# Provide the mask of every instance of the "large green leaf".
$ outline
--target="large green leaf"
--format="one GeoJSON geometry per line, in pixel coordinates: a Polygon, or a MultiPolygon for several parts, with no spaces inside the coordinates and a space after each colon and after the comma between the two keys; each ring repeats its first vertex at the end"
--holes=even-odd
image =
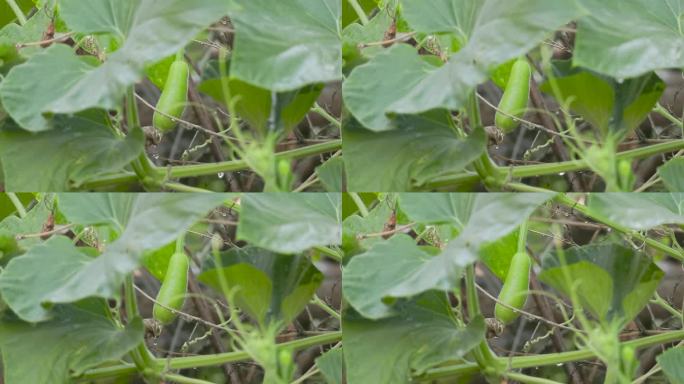
{"type": "MultiPolygon", "coordinates": [[[[416,246],[413,240],[403,235],[396,235],[388,241],[376,244],[366,253],[354,257],[345,268],[343,276],[343,289],[351,305],[368,317],[379,318],[392,315],[396,309],[392,307],[388,297],[410,297],[432,289],[449,290],[454,288],[459,276],[465,267],[478,260],[481,247],[509,234],[538,207],[553,196],[550,194],[503,194],[492,193],[479,195],[461,194],[447,194],[434,200],[431,207],[426,209],[429,218],[442,223],[447,222],[460,231],[459,236],[450,241],[439,255],[432,257],[427,252],[416,246]],[[363,291],[371,283],[375,288],[369,291],[363,291]],[[453,220],[454,213],[459,215],[459,221],[453,220]],[[445,211],[446,215],[438,212],[445,211]]],[[[412,194],[403,194],[400,200],[402,207],[413,205],[412,213],[420,207],[427,207],[431,204],[427,194],[418,195],[415,203],[406,203],[412,199],[412,194]]]]}
{"type": "Polygon", "coordinates": [[[198,279],[220,292],[224,293],[221,285],[222,278],[229,290],[237,289],[235,293],[236,304],[248,313],[262,325],[266,326],[276,322],[282,327],[290,323],[306,306],[322,281],[323,276],[304,255],[279,255],[263,249],[249,247],[241,249],[235,248],[221,255],[221,269],[212,262],[206,265],[198,279]]]}
{"type": "Polygon", "coordinates": [[[32,192],[49,191],[54,192],[75,189],[84,182],[93,178],[121,170],[138,156],[144,149],[144,135],[141,129],[134,130],[125,138],[120,138],[104,123],[102,114],[94,113],[71,116],[60,116],[55,119],[55,129],[50,131],[35,133],[28,132],[7,124],[0,132],[0,157],[5,177],[5,188],[9,191],[28,191],[32,192]]]}
{"type": "MultiPolygon", "coordinates": [[[[582,116],[596,128],[602,132],[617,131],[622,135],[632,130],[645,120],[664,92],[665,84],[657,75],[650,73],[640,77],[620,82],[583,69],[571,67],[571,62],[556,62],[554,68],[556,84],[561,94],[562,102],[572,99],[571,108],[582,116]]],[[[550,94],[552,89],[550,83],[544,83],[540,89],[550,94]]]]}
{"type": "Polygon", "coordinates": [[[86,8],[80,0],[65,0],[60,3],[61,12],[67,15],[74,32],[93,32],[114,33],[125,40],[120,49],[110,55],[101,66],[93,57],[79,56],[68,45],[56,44],[35,55],[26,63],[13,68],[0,86],[0,97],[7,112],[24,128],[31,131],[42,131],[52,128],[52,123],[44,114],[68,114],[92,108],[116,109],[128,87],[138,82],[143,76],[145,65],[156,62],[178,51],[201,30],[227,12],[227,4],[221,0],[204,0],[201,5],[181,0],[165,0],[163,5],[154,0],[101,0],[89,2],[86,8]]]}
{"type": "Polygon", "coordinates": [[[399,195],[399,203],[402,210],[412,221],[425,224],[449,224],[459,231],[463,230],[470,217],[477,195],[471,194],[425,193],[403,193],[399,195]]]}
{"type": "Polygon", "coordinates": [[[556,253],[543,259],[544,271],[538,275],[541,281],[568,295],[572,292],[577,295],[583,306],[601,321],[609,323],[616,321],[623,326],[632,320],[644,307],[657,287],[664,274],[647,256],[633,249],[617,244],[609,243],[605,244],[593,244],[564,250],[564,261],[556,253]]]}
{"type": "MultiPolygon", "coordinates": [[[[374,15],[367,25],[363,25],[356,23],[350,24],[344,28],[342,37],[343,39],[343,45],[342,49],[345,71],[350,66],[361,63],[364,59],[374,56],[384,51],[384,47],[376,42],[383,41],[386,37],[386,33],[391,27],[395,20],[394,18],[397,0],[392,0],[381,10],[374,15]],[[374,43],[361,49],[359,45],[374,43]]],[[[343,0],[343,3],[347,3],[347,0],[343,0]]]]}
{"type": "Polygon", "coordinates": [[[45,321],[51,317],[50,295],[66,283],[75,271],[92,261],[91,257],[83,253],[72,244],[71,240],[63,236],[56,236],[31,248],[28,252],[21,256],[12,260],[0,276],[0,291],[4,299],[11,309],[22,319],[29,322],[45,321]],[[46,265],[46,260],[52,260],[48,268],[46,265]],[[35,274],[40,274],[40,279],[36,280],[35,274]]]}
{"type": "Polygon", "coordinates": [[[590,209],[601,216],[628,228],[639,230],[646,230],[664,224],[684,224],[684,193],[645,193],[641,194],[619,193],[591,194],[588,203],[590,209]]]}
{"type": "Polygon", "coordinates": [[[479,316],[473,319],[467,327],[460,326],[454,319],[444,293],[428,292],[409,302],[403,303],[399,306],[397,316],[380,320],[369,320],[350,310],[343,315],[343,340],[348,384],[409,384],[412,374],[419,374],[440,363],[459,359],[484,340],[485,329],[483,317],[479,316]]]}
{"type": "Polygon", "coordinates": [[[657,361],[665,374],[670,381],[670,383],[677,384],[684,384],[684,348],[680,347],[676,347],[668,350],[658,356],[657,361]]]}
{"type": "Polygon", "coordinates": [[[681,26],[684,4],[684,0],[579,0],[589,11],[589,15],[578,20],[574,57],[575,65],[582,66],[619,79],[636,77],[657,69],[668,68],[684,68],[684,33],[681,26]]]}
{"type": "Polygon", "coordinates": [[[464,139],[459,138],[446,120],[450,117],[446,111],[438,110],[421,115],[413,116],[402,116],[397,118],[398,129],[387,132],[376,133],[363,129],[353,120],[343,126],[343,149],[348,181],[348,190],[353,191],[409,191],[436,177],[461,171],[484,152],[486,147],[486,137],[481,129],[464,139]]]}
{"type": "Polygon", "coordinates": [[[349,110],[364,127],[375,132],[397,129],[397,124],[384,114],[389,107],[417,85],[425,74],[430,72],[436,68],[433,64],[421,58],[413,47],[403,44],[397,44],[377,55],[373,60],[355,69],[343,84],[343,95],[345,105],[349,110]],[[400,70],[390,70],[390,68],[398,63],[402,66],[400,70]]]}
{"type": "Polygon", "coordinates": [[[246,194],[242,199],[242,205],[237,235],[239,239],[246,240],[252,245],[257,246],[281,253],[297,253],[308,249],[314,246],[339,245],[341,241],[341,195],[337,193],[305,194],[301,195],[272,193],[246,194]]]}
{"type": "Polygon", "coordinates": [[[369,210],[369,215],[365,217],[356,214],[348,216],[343,222],[343,238],[342,240],[343,248],[346,258],[373,246],[376,243],[384,241],[381,236],[375,236],[364,238],[359,238],[358,236],[382,232],[385,228],[385,224],[389,221],[393,213],[391,201],[382,201],[369,210]]]}
{"type": "Polygon", "coordinates": [[[231,76],[260,87],[275,91],[291,91],[310,84],[341,80],[341,5],[339,0],[291,0],[286,2],[267,0],[232,0],[231,9],[231,17],[236,29],[235,45],[231,67],[231,76]]]}
{"type": "Polygon", "coordinates": [[[365,253],[356,256],[348,263],[343,272],[343,292],[350,305],[363,316],[370,319],[378,319],[398,314],[399,308],[382,300],[389,296],[392,289],[410,277],[418,269],[433,256],[419,248],[413,239],[406,235],[400,234],[394,236],[388,240],[377,243],[365,253]]]}
{"type": "MultiPolygon", "coordinates": [[[[465,267],[478,260],[480,252],[482,246],[508,235],[524,221],[528,218],[531,213],[551,198],[554,194],[538,193],[515,194],[494,193],[476,195],[468,219],[458,237],[448,243],[441,254],[428,260],[420,266],[412,271],[409,277],[393,288],[387,295],[397,297],[408,297],[432,289],[448,290],[454,288],[456,277],[460,275],[465,267]]],[[[450,194],[451,198],[456,201],[462,198],[468,199],[465,194],[450,194]]]]}
{"type": "Polygon", "coordinates": [[[315,361],[316,366],[329,384],[344,384],[344,364],[343,351],[340,347],[336,349],[332,349],[324,353],[319,357],[315,361]]]}
{"type": "MultiPolygon", "coordinates": [[[[39,10],[22,26],[12,23],[6,25],[0,29],[0,68],[2,65],[2,61],[9,62],[19,57],[28,57],[38,52],[43,49],[39,45],[29,46],[17,50],[17,46],[26,43],[30,43],[41,40],[52,19],[46,10],[39,10]]],[[[1,2],[0,7],[7,3],[1,2]]],[[[2,15],[2,10],[0,10],[0,15],[2,15]]]]}
{"type": "Polygon", "coordinates": [[[72,375],[79,375],[88,369],[110,361],[115,362],[143,341],[144,331],[143,323],[140,318],[134,318],[125,328],[112,323],[111,316],[106,314],[109,309],[105,301],[95,300],[88,300],[74,305],[62,305],[55,309],[55,317],[51,321],[38,324],[30,324],[14,319],[3,319],[0,323],[0,348],[3,360],[5,382],[9,384],[27,383],[38,384],[64,384],[73,383],[72,375]]]}
{"type": "MultiPolygon", "coordinates": [[[[392,84],[384,84],[394,89],[405,89],[402,93],[392,92],[400,96],[389,105],[385,103],[378,104],[372,116],[383,116],[389,113],[414,114],[438,108],[454,110],[463,107],[475,86],[487,80],[489,71],[511,59],[526,53],[559,27],[580,15],[581,11],[574,0],[440,0],[433,2],[409,2],[407,19],[414,21],[419,28],[435,29],[452,29],[456,34],[460,30],[468,33],[468,41],[461,51],[452,56],[444,66],[410,78],[415,85],[407,90],[403,87],[408,78],[396,76],[414,68],[414,60],[388,60],[387,56],[379,55],[374,57],[368,65],[377,61],[388,62],[381,77],[392,84]],[[449,10],[438,17],[434,27],[428,28],[426,20],[433,16],[435,8],[449,10]]],[[[395,49],[388,56],[404,56],[402,49],[395,49]]]]}
{"type": "Polygon", "coordinates": [[[430,6],[426,6],[424,1],[418,0],[402,0],[403,10],[403,15],[409,24],[414,30],[425,33],[451,33],[463,41],[467,41],[471,34],[478,20],[475,16],[480,13],[485,5],[484,1],[462,0],[458,1],[450,0],[440,0],[432,1],[430,6]]]}
{"type": "Polygon", "coordinates": [[[671,192],[684,192],[684,158],[679,158],[669,161],[658,169],[658,173],[662,179],[667,189],[671,192]]]}
{"type": "Polygon", "coordinates": [[[517,251],[519,236],[519,230],[516,229],[506,236],[491,242],[486,243],[481,246],[479,254],[479,257],[482,261],[501,281],[505,281],[506,277],[508,274],[513,256],[517,251]]]}
{"type": "MultiPolygon", "coordinates": [[[[235,98],[235,109],[237,113],[259,132],[265,133],[269,126],[269,119],[273,110],[279,111],[279,120],[275,123],[279,125],[282,130],[289,131],[303,120],[317,99],[324,87],[320,84],[309,85],[302,88],[287,92],[281,92],[274,95],[268,90],[249,84],[237,79],[229,79],[228,83],[230,88],[231,96],[235,98]],[[276,104],[276,108],[271,107],[274,100],[276,104]]],[[[198,85],[198,90],[225,104],[226,100],[223,91],[221,78],[212,78],[204,81],[198,85]]]]}
{"type": "MultiPolygon", "coordinates": [[[[4,265],[7,262],[9,257],[15,256],[35,244],[41,242],[40,237],[19,237],[19,235],[33,234],[42,232],[47,221],[52,211],[52,198],[46,198],[36,203],[28,212],[26,216],[22,218],[14,215],[10,215],[4,218],[0,223],[0,259],[4,265]]],[[[9,202],[10,209],[12,213],[14,210],[14,206],[9,202]]],[[[2,199],[7,199],[7,196],[3,194],[2,199]]],[[[31,196],[28,201],[32,200],[31,196]]]]}
{"type": "Polygon", "coordinates": [[[323,164],[316,168],[315,172],[326,191],[331,192],[342,192],[345,188],[345,175],[344,162],[342,156],[338,156],[325,161],[323,164]]]}
{"type": "Polygon", "coordinates": [[[108,298],[118,297],[121,285],[126,276],[139,267],[146,251],[155,250],[174,240],[211,209],[227,199],[227,194],[137,194],[133,195],[119,194],[102,194],[89,199],[82,194],[62,194],[58,197],[63,206],[71,205],[74,209],[65,209],[67,214],[85,222],[97,222],[96,215],[101,216],[100,223],[112,223],[115,219],[126,227],[111,227],[120,234],[117,239],[106,246],[104,252],[96,258],[87,257],[67,239],[57,237],[31,249],[25,254],[12,260],[0,277],[0,289],[15,311],[26,320],[33,321],[45,320],[50,317],[49,304],[54,303],[68,303],[92,296],[108,298]],[[90,212],[85,214],[73,214],[78,210],[90,212]]]}
{"type": "MultiPolygon", "coordinates": [[[[234,103],[235,111],[255,129],[264,135],[270,124],[278,125],[276,127],[287,131],[293,128],[304,119],[319,96],[323,88],[323,84],[312,84],[291,91],[274,93],[269,90],[250,84],[236,78],[231,78],[229,73],[226,79],[222,78],[220,66],[218,61],[212,61],[203,72],[202,81],[198,86],[198,90],[210,96],[224,105],[226,105],[223,83],[227,81],[231,97],[234,103]],[[269,120],[274,111],[278,112],[277,119],[269,120]],[[275,100],[275,107],[272,105],[275,100]]],[[[225,64],[229,65],[230,61],[225,64]]]]}

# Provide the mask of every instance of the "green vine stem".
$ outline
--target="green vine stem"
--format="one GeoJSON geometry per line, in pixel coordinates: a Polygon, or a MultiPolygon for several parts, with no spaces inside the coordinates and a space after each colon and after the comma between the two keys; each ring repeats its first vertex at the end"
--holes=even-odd
{"type": "Polygon", "coordinates": [[[324,119],[337,128],[340,129],[342,128],[342,125],[340,121],[329,113],[317,103],[315,103],[312,109],[312,111],[323,117],[324,119]]]}
{"type": "MultiPolygon", "coordinates": [[[[477,316],[481,315],[475,279],[475,269],[473,263],[467,267],[465,277],[468,315],[471,320],[477,316]]],[[[498,373],[503,369],[504,365],[499,363],[497,356],[492,352],[486,340],[484,340],[472,351],[477,362],[482,369],[490,369],[498,373]]]]}
{"type": "MultiPolygon", "coordinates": [[[[585,349],[575,351],[508,358],[499,358],[499,363],[506,364],[512,369],[521,369],[561,364],[569,362],[591,359],[596,357],[593,351],[585,349]]],[[[457,376],[479,372],[480,368],[476,363],[466,363],[446,367],[442,367],[429,370],[426,374],[415,379],[418,381],[428,381],[446,377],[457,376]]],[[[650,346],[674,342],[684,339],[684,330],[678,330],[676,331],[670,331],[629,341],[622,343],[623,346],[629,346],[638,349],[650,346]]]]}
{"type": "Polygon", "coordinates": [[[12,10],[16,16],[19,23],[19,24],[23,26],[27,21],[26,17],[21,9],[18,5],[15,0],[6,0],[7,3],[12,10]]]}
{"type": "MultiPolygon", "coordinates": [[[[155,167],[154,171],[160,175],[165,175],[171,178],[185,178],[214,175],[220,173],[241,171],[250,169],[247,162],[243,160],[228,161],[216,163],[184,166],[180,166],[165,168],[155,167]]],[[[311,156],[337,151],[342,148],[342,140],[334,140],[328,142],[316,144],[305,147],[278,153],[274,156],[278,160],[283,159],[287,160],[305,158],[311,156]]],[[[122,173],[96,179],[86,182],[78,187],[79,189],[90,190],[116,185],[131,184],[138,182],[138,176],[128,173],[122,173]]]]}
{"type": "Polygon", "coordinates": [[[314,246],[313,248],[323,254],[340,263],[343,261],[343,254],[340,252],[328,247],[322,246],[314,246]]]}
{"type": "Polygon", "coordinates": [[[365,12],[357,0],[347,0],[348,2],[352,7],[358,16],[360,21],[362,25],[365,25],[369,23],[369,20],[365,12]]]}
{"type": "Polygon", "coordinates": [[[7,192],[6,194],[14,206],[20,218],[24,218],[27,214],[26,210],[24,206],[16,194],[11,192],[7,192]]]}
{"type": "MultiPolygon", "coordinates": [[[[638,231],[627,228],[595,213],[588,207],[571,198],[566,194],[557,194],[555,197],[556,201],[572,209],[581,213],[589,218],[602,223],[617,231],[635,238],[653,248],[663,252],[678,260],[684,262],[684,252],[673,248],[656,240],[649,238],[638,231]]],[[[555,193],[549,190],[517,183],[510,183],[505,185],[514,190],[521,192],[544,193],[555,193]]]]}
{"type": "MultiPolygon", "coordinates": [[[[510,178],[519,178],[534,177],[586,170],[590,168],[588,163],[584,160],[570,160],[570,161],[547,164],[539,164],[506,168],[498,167],[501,172],[507,173],[510,178]]],[[[660,154],[674,152],[684,149],[684,140],[675,140],[622,152],[617,154],[616,159],[621,160],[640,159],[649,157],[660,154]]],[[[423,190],[429,190],[439,188],[452,187],[463,184],[473,183],[482,180],[478,174],[464,173],[455,175],[442,177],[434,180],[422,186],[418,186],[423,190]]]]}
{"type": "MultiPolygon", "coordinates": [[[[484,151],[478,160],[473,163],[474,167],[482,181],[487,185],[495,186],[501,183],[505,177],[505,176],[492,161],[487,151],[484,151]]],[[[481,115],[476,91],[472,91],[467,104],[467,115],[472,131],[484,129],[482,125],[481,115]]]]}
{"type": "Polygon", "coordinates": [[[625,227],[597,214],[585,205],[579,203],[575,200],[565,194],[560,194],[556,196],[556,200],[562,204],[594,220],[602,223],[617,231],[635,238],[651,247],[659,250],[683,262],[684,262],[684,255],[683,253],[656,240],[650,238],[637,231],[625,227]]]}
{"type": "MultiPolygon", "coordinates": [[[[246,352],[240,351],[209,355],[182,357],[167,359],[155,359],[156,363],[167,367],[170,369],[186,369],[220,365],[227,363],[248,360],[252,357],[246,352]]],[[[318,345],[331,344],[342,340],[342,332],[338,331],[318,335],[284,343],[278,344],[278,349],[299,350],[318,345]]],[[[133,365],[127,363],[108,367],[92,369],[74,379],[81,380],[91,380],[135,374],[139,370],[133,365]]]]}
{"type": "MultiPolygon", "coordinates": [[[[133,280],[132,276],[128,276],[125,281],[124,285],[125,305],[126,315],[129,321],[138,315],[138,309],[133,280]]],[[[131,357],[138,368],[144,370],[153,368],[157,365],[153,357],[142,341],[131,353],[131,357]]]]}
{"type": "Polygon", "coordinates": [[[353,200],[359,211],[359,213],[362,217],[366,217],[370,214],[365,204],[357,192],[349,192],[349,197],[353,200]]]}

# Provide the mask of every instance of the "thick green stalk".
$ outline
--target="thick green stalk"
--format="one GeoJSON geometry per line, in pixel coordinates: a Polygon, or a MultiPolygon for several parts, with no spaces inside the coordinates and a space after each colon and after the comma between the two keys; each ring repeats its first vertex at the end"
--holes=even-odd
{"type": "MultiPolygon", "coordinates": [[[[160,365],[166,366],[170,369],[185,369],[221,365],[226,363],[249,360],[251,356],[246,352],[240,351],[209,355],[195,356],[166,359],[155,359],[156,363],[160,365]]],[[[277,348],[286,348],[290,350],[301,350],[312,346],[335,343],[341,340],[342,336],[342,332],[336,331],[279,344],[277,348]]],[[[138,370],[135,366],[128,364],[107,367],[94,369],[91,369],[75,379],[81,380],[91,380],[135,374],[138,370]]]]}
{"type": "MultiPolygon", "coordinates": [[[[128,276],[125,281],[124,285],[125,305],[126,315],[129,321],[136,316],[138,316],[138,311],[137,302],[135,294],[134,285],[132,276],[128,276]]],[[[154,360],[143,342],[131,352],[131,357],[139,369],[154,368],[154,360]]]]}
{"type": "MultiPolygon", "coordinates": [[[[520,178],[535,177],[585,170],[590,168],[588,164],[585,160],[569,160],[571,161],[543,164],[539,164],[506,168],[500,167],[497,169],[501,172],[507,173],[510,177],[516,179],[520,178]]],[[[627,159],[625,160],[646,158],[660,154],[673,152],[684,149],[684,140],[675,140],[622,152],[617,154],[616,159],[618,160],[627,159]]],[[[479,181],[482,178],[476,174],[467,174],[464,173],[436,179],[421,187],[426,190],[451,186],[479,181]]]]}
{"type": "MultiPolygon", "coordinates": [[[[468,315],[470,319],[474,318],[481,315],[481,311],[477,294],[477,290],[475,280],[475,269],[473,263],[466,268],[466,285],[467,305],[468,315]]],[[[503,366],[498,364],[497,357],[491,350],[486,340],[483,340],[473,352],[479,366],[484,369],[492,369],[498,372],[503,366]]]]}
{"type": "MultiPolygon", "coordinates": [[[[575,351],[516,357],[510,358],[499,358],[500,362],[506,364],[512,369],[521,369],[561,364],[574,361],[578,361],[592,359],[596,357],[593,351],[585,349],[575,351]]],[[[480,367],[473,363],[467,363],[446,367],[441,367],[430,370],[425,374],[416,379],[422,381],[428,381],[446,377],[457,376],[478,372],[480,367]]],[[[673,342],[684,339],[684,330],[666,332],[622,343],[625,346],[630,346],[638,349],[650,346],[673,342]]]]}
{"type": "MultiPolygon", "coordinates": [[[[216,163],[174,167],[169,170],[169,176],[173,178],[195,177],[200,176],[211,175],[223,172],[230,172],[248,169],[247,163],[241,160],[216,163]]],[[[277,153],[275,156],[276,160],[287,159],[294,159],[307,157],[323,153],[332,152],[340,149],[342,144],[341,139],[318,144],[283,152],[277,153]]]]}
{"type": "MultiPolygon", "coordinates": [[[[154,172],[160,175],[167,175],[172,178],[183,178],[213,175],[224,172],[232,172],[250,169],[247,162],[243,160],[228,161],[216,163],[162,168],[156,167],[154,172]]],[[[341,140],[335,140],[317,144],[288,151],[278,153],[274,156],[277,160],[284,159],[298,159],[339,150],[342,144],[341,140]]],[[[138,181],[137,176],[129,173],[122,173],[92,180],[84,183],[80,188],[86,190],[101,188],[113,185],[132,184],[138,181]]]]}
{"type": "MultiPolygon", "coordinates": [[[[473,165],[481,180],[485,182],[486,185],[491,184],[495,186],[502,181],[502,173],[498,172],[498,168],[492,161],[486,149],[482,154],[479,159],[474,162],[473,165]]],[[[467,115],[469,122],[472,131],[484,129],[482,125],[479,103],[477,96],[476,91],[473,91],[468,99],[467,108],[467,115]]]]}

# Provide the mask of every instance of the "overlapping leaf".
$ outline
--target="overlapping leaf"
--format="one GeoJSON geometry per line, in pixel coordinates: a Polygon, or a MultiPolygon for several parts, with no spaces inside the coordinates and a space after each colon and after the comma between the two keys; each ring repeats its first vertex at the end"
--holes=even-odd
{"type": "Polygon", "coordinates": [[[410,191],[436,177],[461,171],[485,151],[486,139],[483,130],[478,130],[464,140],[457,136],[447,121],[449,117],[446,111],[437,110],[426,114],[413,116],[403,116],[396,120],[400,128],[389,132],[374,133],[357,126],[357,123],[346,124],[343,129],[343,149],[348,179],[348,190],[353,191],[410,191]]]}
{"type": "MultiPolygon", "coordinates": [[[[433,3],[406,1],[405,18],[415,24],[414,28],[432,31],[449,31],[468,39],[467,44],[442,67],[414,76],[398,77],[394,74],[410,71],[414,66],[415,59],[406,61],[404,49],[394,49],[386,55],[378,55],[366,65],[372,67],[377,61],[391,63],[385,66],[385,74],[381,77],[395,89],[404,89],[404,92],[393,92],[391,101],[386,95],[379,96],[387,100],[380,104],[371,104],[363,110],[362,116],[383,116],[387,114],[414,114],[438,108],[454,110],[463,107],[472,89],[487,79],[489,71],[497,66],[530,50],[555,29],[581,15],[581,10],[575,1],[557,0],[496,0],[474,1],[440,0],[433,3]],[[402,88],[409,78],[413,85],[407,89],[402,88]],[[439,11],[439,17],[434,16],[439,11]]],[[[358,76],[356,80],[350,76],[345,88],[354,95],[356,89],[361,89],[367,76],[358,76]]],[[[359,114],[358,108],[354,113],[359,114]]]]}
{"type": "Polygon", "coordinates": [[[29,191],[33,192],[48,191],[54,192],[70,190],[78,187],[83,182],[98,176],[120,171],[144,150],[144,134],[140,129],[134,130],[125,138],[118,137],[104,122],[100,116],[80,114],[73,116],[60,116],[54,120],[55,130],[37,133],[27,132],[16,127],[10,128],[8,123],[0,132],[0,157],[5,177],[5,189],[11,191],[29,191]]]}
{"type": "Polygon", "coordinates": [[[114,325],[107,313],[109,309],[104,301],[89,300],[73,305],[64,305],[56,308],[54,320],[35,325],[7,318],[0,321],[0,349],[2,353],[5,383],[65,384],[73,383],[72,375],[79,375],[88,369],[103,363],[119,359],[125,354],[143,341],[144,327],[140,318],[135,318],[125,327],[114,325]]]}
{"type": "Polygon", "coordinates": [[[581,4],[589,11],[588,15],[578,21],[574,60],[575,64],[620,79],[635,77],[657,69],[684,67],[684,31],[681,24],[684,11],[684,0],[580,0],[581,4]]]}
{"type": "MultiPolygon", "coordinates": [[[[343,274],[343,287],[351,305],[367,317],[380,318],[393,315],[395,310],[386,299],[393,298],[410,297],[432,289],[451,290],[465,267],[478,260],[481,247],[509,234],[538,207],[551,198],[553,194],[503,194],[491,193],[474,196],[467,194],[446,194],[430,203],[426,195],[419,195],[414,203],[406,203],[412,200],[412,194],[401,195],[400,205],[423,207],[432,204],[432,208],[426,209],[427,214],[416,216],[428,222],[448,222],[460,230],[459,236],[450,241],[441,253],[434,256],[416,246],[410,238],[396,235],[392,240],[376,244],[365,253],[355,256],[346,267],[343,274]],[[362,287],[368,288],[369,283],[375,288],[363,292],[362,287]]],[[[413,213],[419,209],[408,209],[413,213]]]]}
{"type": "Polygon", "coordinates": [[[667,189],[671,192],[684,192],[684,158],[678,158],[670,161],[658,169],[658,173],[662,179],[667,189]]]}
{"type": "Polygon", "coordinates": [[[602,217],[617,223],[625,227],[637,230],[646,230],[664,224],[684,224],[684,193],[646,193],[640,194],[618,193],[610,193],[608,194],[592,194],[588,202],[589,208],[602,217]]]}
{"type": "Polygon", "coordinates": [[[82,201],[80,195],[63,194],[59,197],[62,204],[73,207],[65,211],[74,214],[76,204],[80,204],[80,210],[89,211],[85,214],[75,214],[75,219],[90,223],[111,223],[115,221],[124,225],[124,228],[113,228],[118,234],[118,238],[110,244],[100,256],[92,259],[64,237],[56,237],[38,246],[33,247],[25,254],[12,260],[0,277],[0,290],[12,309],[23,319],[30,321],[42,321],[51,317],[50,305],[54,303],[68,303],[95,296],[109,298],[118,296],[120,286],[126,276],[139,267],[145,251],[157,249],[173,240],[203,215],[226,199],[227,195],[217,194],[199,195],[177,194],[146,194],[132,195],[104,194],[82,201]]]}
{"type": "Polygon", "coordinates": [[[154,0],[100,0],[89,2],[86,8],[81,1],[67,0],[61,2],[61,10],[70,26],[76,32],[95,33],[112,33],[124,40],[119,50],[111,54],[104,63],[100,64],[92,57],[78,56],[69,46],[57,44],[32,57],[28,62],[12,69],[0,87],[0,97],[7,112],[25,129],[32,131],[42,131],[52,128],[51,122],[44,114],[68,114],[92,108],[114,109],[119,105],[126,88],[141,80],[145,66],[173,54],[181,48],[201,30],[227,12],[227,4],[221,0],[205,0],[201,6],[183,0],[167,0],[162,3],[154,0]]]}
{"type": "Polygon", "coordinates": [[[248,242],[252,245],[278,252],[288,254],[301,252],[315,246],[337,245],[341,244],[341,195],[337,193],[328,193],[301,195],[271,193],[249,194],[243,197],[237,237],[248,242]]]}
{"type": "MultiPolygon", "coordinates": [[[[665,84],[657,75],[650,73],[640,77],[621,82],[583,69],[571,67],[570,62],[557,62],[554,67],[556,88],[561,92],[562,102],[572,100],[571,108],[582,116],[596,128],[605,134],[610,131],[615,134],[623,136],[643,122],[661,97],[665,89],[665,84]]],[[[551,85],[547,83],[540,88],[544,91],[551,93],[551,85]]]]}
{"type": "Polygon", "coordinates": [[[290,323],[305,307],[322,281],[322,273],[315,268],[307,258],[302,255],[279,255],[269,251],[253,247],[240,249],[235,248],[221,255],[221,268],[212,262],[206,265],[198,279],[225,295],[230,292],[223,292],[222,280],[228,290],[235,290],[235,303],[265,327],[274,323],[283,327],[290,323]]]}
{"type": "Polygon", "coordinates": [[[563,252],[565,262],[556,254],[544,259],[543,266],[544,270],[539,276],[539,280],[568,295],[572,292],[581,300],[583,306],[601,321],[618,323],[624,325],[635,317],[648,302],[664,274],[649,258],[633,249],[618,244],[606,243],[571,248],[563,252]]]}
{"type": "Polygon", "coordinates": [[[397,316],[380,320],[368,320],[349,310],[343,317],[343,339],[345,360],[347,368],[347,383],[352,384],[362,384],[370,382],[380,384],[408,384],[412,376],[443,362],[460,358],[481,342],[484,338],[485,327],[483,317],[475,317],[467,327],[459,326],[453,318],[444,293],[429,292],[399,306],[397,316]]]}
{"type": "Polygon", "coordinates": [[[341,80],[341,2],[337,0],[291,0],[286,2],[266,0],[231,0],[231,18],[236,28],[235,49],[231,66],[231,76],[260,87],[278,92],[294,90],[310,84],[341,80]]]}

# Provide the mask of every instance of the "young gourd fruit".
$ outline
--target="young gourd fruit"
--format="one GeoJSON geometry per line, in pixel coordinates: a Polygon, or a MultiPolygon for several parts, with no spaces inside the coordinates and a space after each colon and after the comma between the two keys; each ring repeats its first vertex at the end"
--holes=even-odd
{"type": "Polygon", "coordinates": [[[511,70],[510,76],[502,98],[499,104],[495,119],[495,125],[505,133],[509,133],[518,127],[520,123],[518,119],[522,118],[526,111],[529,100],[531,69],[530,65],[525,58],[520,58],[514,64],[511,70]]]}
{"type": "Polygon", "coordinates": [[[187,256],[182,252],[176,252],[170,257],[168,268],[155,302],[153,310],[153,318],[163,324],[169,324],[175,319],[176,315],[171,309],[178,311],[182,309],[185,299],[187,288],[189,261],[187,256]]]}
{"type": "Polygon", "coordinates": [[[153,118],[153,126],[163,132],[169,131],[177,125],[173,118],[180,119],[184,112],[187,102],[189,70],[189,66],[185,60],[181,58],[173,62],[169,69],[168,76],[156,108],[153,118]]]}
{"type": "Polygon", "coordinates": [[[508,307],[511,307],[519,310],[523,308],[527,299],[527,294],[529,287],[529,275],[531,264],[531,260],[528,254],[524,252],[518,252],[513,256],[509,270],[498,298],[498,301],[495,307],[495,318],[505,324],[510,323],[519,317],[520,313],[508,307]]]}

